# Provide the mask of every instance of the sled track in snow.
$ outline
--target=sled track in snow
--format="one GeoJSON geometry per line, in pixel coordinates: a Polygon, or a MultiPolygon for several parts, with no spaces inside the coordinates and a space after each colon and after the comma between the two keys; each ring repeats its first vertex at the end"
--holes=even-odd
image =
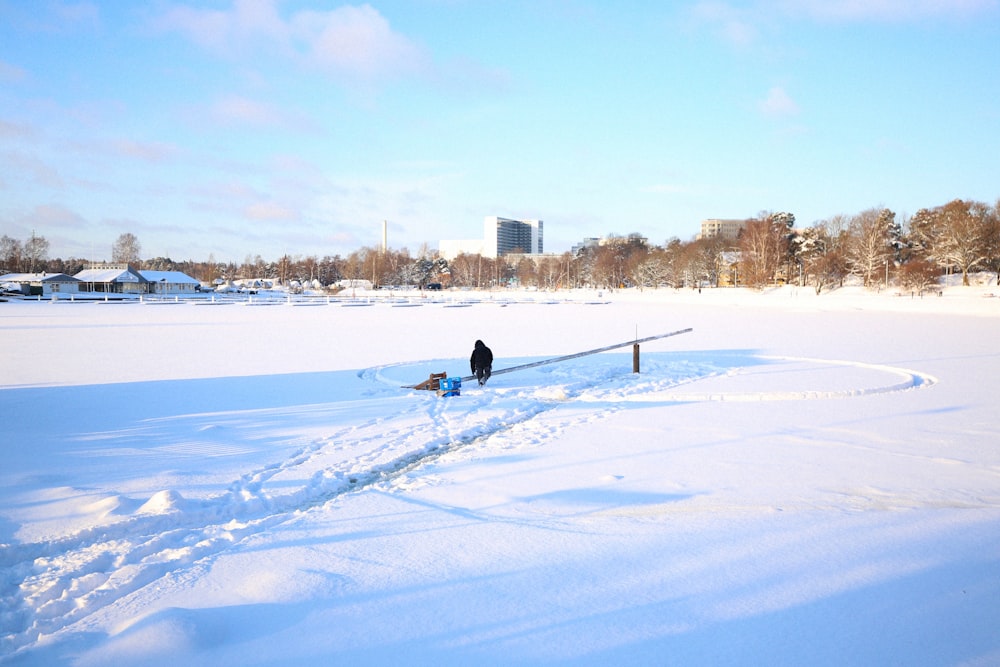
{"type": "MultiPolygon", "coordinates": [[[[390,489],[398,478],[451,452],[518,427],[606,380],[575,382],[559,400],[521,400],[534,392],[528,389],[465,395],[473,403],[464,414],[489,413],[483,421],[448,423],[448,402],[430,394],[404,397],[408,407],[398,414],[332,430],[332,434],[312,442],[285,459],[244,474],[220,494],[203,500],[187,500],[168,490],[154,495],[142,510],[118,522],[87,528],[66,536],[38,542],[0,546],[0,659],[31,649],[41,637],[55,637],[74,632],[103,631],[95,614],[112,605],[120,605],[138,618],[144,610],[128,596],[152,585],[162,589],[153,596],[165,595],[172,585],[208,568],[217,556],[276,526],[348,494],[383,485],[390,489]],[[269,493],[268,480],[303,466],[318,467],[306,484],[286,493],[269,493]],[[345,443],[375,442],[374,446],[350,459],[337,458],[345,443]],[[427,422],[414,430],[411,418],[424,412],[427,422]],[[490,409],[507,402],[528,407],[490,409]]],[[[370,369],[359,374],[368,381],[378,381],[379,369],[370,369]]],[[[616,411],[610,406],[587,418],[598,419],[616,411]]]]}

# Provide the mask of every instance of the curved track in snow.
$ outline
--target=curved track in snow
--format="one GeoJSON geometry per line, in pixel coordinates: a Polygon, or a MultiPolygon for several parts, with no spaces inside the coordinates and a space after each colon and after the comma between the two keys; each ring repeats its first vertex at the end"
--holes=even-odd
{"type": "Polygon", "coordinates": [[[807,364],[855,369],[894,377],[894,381],[866,386],[853,386],[829,389],[821,387],[776,389],[753,391],[670,392],[666,394],[660,394],[656,398],[688,402],[717,401],[778,401],[847,398],[890,393],[930,387],[939,382],[934,376],[914,370],[885,365],[854,361],[760,355],[759,359],[781,363],[807,364]]]}

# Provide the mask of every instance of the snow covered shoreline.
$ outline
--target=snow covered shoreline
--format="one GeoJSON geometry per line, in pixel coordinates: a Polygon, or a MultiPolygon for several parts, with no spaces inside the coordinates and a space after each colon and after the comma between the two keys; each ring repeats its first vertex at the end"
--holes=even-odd
{"type": "Polygon", "coordinates": [[[914,299],[845,291],[815,296],[809,289],[594,293],[534,302],[429,303],[423,307],[221,308],[0,303],[0,329],[11,353],[0,362],[7,465],[0,475],[0,530],[4,632],[0,652],[12,664],[300,664],[307,661],[364,664],[990,664],[1000,658],[1000,430],[994,417],[997,377],[995,287],[977,286],[914,299]],[[399,388],[439,370],[464,375],[471,341],[482,337],[495,350],[498,368],[689,326],[693,333],[642,346],[642,373],[630,374],[631,352],[609,353],[494,378],[489,387],[446,399],[399,388]]]}

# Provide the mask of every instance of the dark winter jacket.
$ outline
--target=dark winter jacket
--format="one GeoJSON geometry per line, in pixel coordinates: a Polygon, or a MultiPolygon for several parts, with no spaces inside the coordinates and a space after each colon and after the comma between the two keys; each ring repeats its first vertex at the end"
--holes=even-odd
{"type": "Polygon", "coordinates": [[[474,374],[477,368],[487,369],[491,367],[493,360],[493,356],[492,352],[481,340],[477,340],[470,359],[471,370],[474,374]]]}

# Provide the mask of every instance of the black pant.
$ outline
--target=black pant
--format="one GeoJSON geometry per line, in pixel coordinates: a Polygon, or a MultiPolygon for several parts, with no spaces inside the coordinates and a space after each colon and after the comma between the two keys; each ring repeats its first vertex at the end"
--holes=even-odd
{"type": "Polygon", "coordinates": [[[475,375],[480,385],[484,384],[490,378],[491,374],[491,367],[487,366],[486,368],[478,367],[475,372],[475,375]]]}

